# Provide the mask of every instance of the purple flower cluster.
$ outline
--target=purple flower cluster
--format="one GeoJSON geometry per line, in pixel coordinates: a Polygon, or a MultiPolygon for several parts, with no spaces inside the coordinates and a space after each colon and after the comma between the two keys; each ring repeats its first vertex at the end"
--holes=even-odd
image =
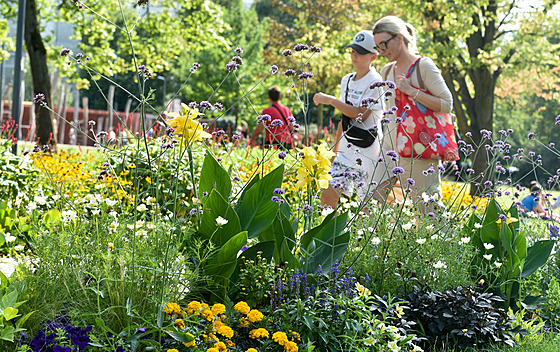
{"type": "Polygon", "coordinates": [[[145,65],[139,65],[138,68],[138,74],[140,77],[151,78],[153,74],[151,72],[145,65]]]}
{"type": "Polygon", "coordinates": [[[257,123],[266,122],[270,121],[271,120],[271,116],[267,114],[263,114],[265,115],[258,115],[257,118],[257,123]]]}
{"type": "Polygon", "coordinates": [[[23,338],[20,342],[22,346],[28,346],[30,350],[36,352],[41,351],[74,352],[85,351],[90,341],[89,333],[92,329],[91,324],[84,328],[73,326],[66,315],[61,315],[54,320],[42,323],[44,329],[40,329],[34,337],[30,339],[23,333],[23,338]],[[73,347],[68,346],[69,343],[73,347]]]}
{"type": "Polygon", "coordinates": [[[314,77],[314,74],[310,72],[302,72],[298,77],[298,79],[302,80],[309,79],[314,77]]]}
{"type": "Polygon", "coordinates": [[[194,65],[192,66],[194,67],[190,68],[190,72],[193,73],[200,67],[200,64],[196,62],[192,64],[194,65]]]}
{"type": "Polygon", "coordinates": [[[301,44],[296,44],[294,47],[294,51],[298,52],[300,51],[309,50],[309,46],[305,44],[303,44],[299,43],[301,44]]]}
{"type": "Polygon", "coordinates": [[[291,69],[287,69],[284,73],[284,75],[288,77],[294,76],[298,73],[295,70],[291,69]]]}
{"type": "Polygon", "coordinates": [[[39,104],[39,105],[44,107],[47,106],[46,100],[46,96],[42,93],[38,93],[33,99],[33,103],[35,104],[39,104]]]}

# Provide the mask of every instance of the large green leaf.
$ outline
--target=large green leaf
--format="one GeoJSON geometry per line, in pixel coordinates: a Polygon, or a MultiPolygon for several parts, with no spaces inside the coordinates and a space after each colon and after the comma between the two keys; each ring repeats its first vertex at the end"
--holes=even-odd
{"type": "Polygon", "coordinates": [[[238,210],[238,214],[242,229],[248,232],[249,238],[253,238],[258,236],[263,231],[273,222],[278,209],[278,203],[271,200],[274,189],[281,187],[283,176],[284,167],[281,165],[258,181],[245,193],[238,210]]]}
{"type": "Polygon", "coordinates": [[[244,231],[234,236],[225,243],[213,256],[203,263],[203,269],[204,273],[209,279],[208,289],[212,296],[211,300],[218,301],[222,301],[225,299],[230,276],[232,275],[236,268],[237,258],[237,254],[247,242],[247,232],[244,231]]]}
{"type": "Polygon", "coordinates": [[[304,251],[304,254],[301,259],[301,265],[305,272],[310,273],[316,271],[320,264],[324,271],[328,271],[336,261],[340,261],[345,253],[347,248],[350,237],[349,233],[342,233],[346,225],[349,214],[345,213],[334,218],[334,214],[329,214],[320,225],[312,229],[303,235],[301,241],[301,246],[304,251]]]}
{"type": "Polygon", "coordinates": [[[201,219],[201,223],[198,232],[199,235],[204,238],[209,239],[215,244],[220,247],[232,237],[242,231],[241,230],[240,221],[235,211],[219,192],[215,189],[210,194],[204,203],[203,212],[201,219]],[[228,221],[226,225],[218,226],[216,220],[219,216],[228,221]]]}
{"type": "Polygon", "coordinates": [[[501,240],[500,237],[500,229],[497,223],[500,214],[503,214],[503,211],[501,207],[495,199],[491,199],[488,204],[482,223],[483,227],[480,232],[480,238],[483,243],[490,243],[496,246],[500,245],[501,240]]]}
{"type": "Polygon", "coordinates": [[[216,189],[220,194],[228,199],[231,191],[231,181],[228,173],[216,160],[210,153],[207,153],[205,157],[201,173],[199,188],[199,193],[201,197],[204,192],[210,194],[213,189],[216,189]]]}
{"type": "Polygon", "coordinates": [[[527,254],[523,269],[521,276],[523,277],[527,277],[533,273],[539,268],[546,263],[551,253],[555,243],[555,241],[551,240],[544,240],[535,242],[527,251],[527,254]]]}
{"type": "Polygon", "coordinates": [[[347,213],[342,214],[336,217],[334,211],[325,218],[321,224],[311,229],[301,236],[301,248],[305,251],[303,252],[314,251],[310,247],[313,242],[313,239],[320,238],[325,241],[336,236],[341,233],[346,225],[348,217],[347,213]]]}
{"type": "Polygon", "coordinates": [[[295,233],[292,224],[283,212],[278,212],[272,224],[264,231],[259,236],[259,241],[275,240],[274,256],[275,262],[279,264],[283,263],[295,261],[292,251],[296,243],[295,233]]]}
{"type": "Polygon", "coordinates": [[[314,239],[315,245],[317,248],[305,258],[306,262],[301,265],[307,273],[311,273],[317,271],[320,265],[324,272],[328,272],[336,262],[340,262],[345,254],[350,240],[350,233],[346,232],[327,241],[323,241],[319,239],[314,239]]]}
{"type": "Polygon", "coordinates": [[[220,248],[216,252],[206,263],[204,267],[204,274],[212,277],[217,281],[223,281],[228,279],[235,269],[237,261],[237,254],[247,242],[247,234],[245,231],[239,233],[231,238],[220,248]]]}

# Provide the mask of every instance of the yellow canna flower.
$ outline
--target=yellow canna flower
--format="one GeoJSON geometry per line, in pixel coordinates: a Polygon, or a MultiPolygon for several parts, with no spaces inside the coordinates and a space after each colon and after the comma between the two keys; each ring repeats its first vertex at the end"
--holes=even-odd
{"type": "Polygon", "coordinates": [[[169,126],[175,129],[174,134],[181,136],[181,140],[185,142],[187,145],[194,141],[202,141],[211,138],[211,134],[204,131],[202,125],[194,119],[204,115],[197,110],[190,107],[183,103],[181,103],[182,109],[181,113],[176,113],[172,112],[167,115],[172,118],[168,120],[169,126]]]}
{"type": "Polygon", "coordinates": [[[306,147],[302,149],[303,156],[302,165],[303,166],[298,169],[296,179],[297,179],[296,188],[305,188],[310,187],[314,189],[324,189],[328,188],[328,181],[332,179],[328,172],[331,171],[330,160],[335,154],[323,145],[320,145],[315,147],[306,147]]]}

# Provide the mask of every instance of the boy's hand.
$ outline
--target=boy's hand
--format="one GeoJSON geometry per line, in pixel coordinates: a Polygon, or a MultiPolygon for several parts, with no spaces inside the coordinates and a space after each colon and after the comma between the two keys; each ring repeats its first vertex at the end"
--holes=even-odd
{"type": "Polygon", "coordinates": [[[325,94],[323,93],[317,93],[313,96],[313,100],[316,105],[323,104],[330,105],[332,100],[332,99],[336,99],[334,96],[325,94]]]}

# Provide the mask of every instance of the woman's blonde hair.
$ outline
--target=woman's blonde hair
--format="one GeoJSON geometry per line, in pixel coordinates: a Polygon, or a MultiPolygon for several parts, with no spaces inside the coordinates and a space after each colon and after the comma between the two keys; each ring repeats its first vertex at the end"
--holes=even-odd
{"type": "Polygon", "coordinates": [[[403,36],[405,44],[408,46],[409,50],[413,53],[417,53],[416,38],[416,32],[414,28],[411,24],[405,22],[401,19],[395,16],[387,16],[382,18],[375,23],[373,27],[373,34],[384,32],[388,33],[392,35],[396,35],[400,34],[403,36]]]}

